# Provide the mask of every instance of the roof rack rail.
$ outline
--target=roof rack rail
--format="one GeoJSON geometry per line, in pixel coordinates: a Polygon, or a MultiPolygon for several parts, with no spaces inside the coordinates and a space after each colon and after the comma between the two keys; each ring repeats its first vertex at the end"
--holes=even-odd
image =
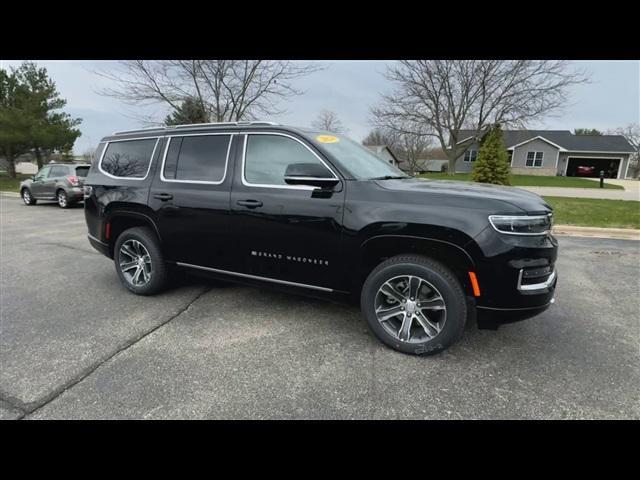
{"type": "Polygon", "coordinates": [[[275,126],[280,124],[275,122],[265,121],[236,121],[234,122],[217,122],[205,123],[187,124],[167,126],[151,127],[139,129],[113,132],[113,135],[117,135],[130,133],[147,132],[158,130],[163,131],[181,129],[208,128],[214,127],[235,126],[267,125],[275,126]]]}

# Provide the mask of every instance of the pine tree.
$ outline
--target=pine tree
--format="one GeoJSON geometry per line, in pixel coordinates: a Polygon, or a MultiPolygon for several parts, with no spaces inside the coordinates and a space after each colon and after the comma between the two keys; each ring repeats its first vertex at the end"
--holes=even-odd
{"type": "Polygon", "coordinates": [[[165,118],[165,124],[168,125],[194,124],[199,123],[207,123],[209,120],[206,110],[202,102],[193,97],[186,97],[178,108],[165,118]]]}
{"type": "Polygon", "coordinates": [[[495,125],[489,129],[481,141],[477,159],[474,163],[472,174],[472,179],[477,182],[488,183],[502,185],[510,185],[510,167],[507,152],[504,145],[500,125],[495,125]]]}

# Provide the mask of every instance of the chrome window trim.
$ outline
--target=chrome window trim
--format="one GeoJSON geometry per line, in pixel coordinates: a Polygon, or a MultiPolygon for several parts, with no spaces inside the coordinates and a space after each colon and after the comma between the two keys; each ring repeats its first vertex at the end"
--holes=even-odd
{"type": "MultiPolygon", "coordinates": [[[[284,185],[262,184],[256,184],[248,182],[245,177],[245,167],[248,139],[250,135],[274,135],[287,137],[292,139],[303,145],[308,150],[330,171],[333,176],[333,180],[341,181],[336,174],[322,158],[307,145],[302,141],[294,136],[286,133],[278,132],[242,132],[245,136],[243,144],[242,160],[241,165],[241,180],[243,185],[250,187],[287,189],[312,191],[318,189],[318,187],[299,185],[284,185]]],[[[325,180],[329,180],[328,176],[325,180]]]]}
{"type": "Polygon", "coordinates": [[[507,232],[498,229],[493,222],[493,217],[498,217],[511,220],[512,219],[520,220],[523,219],[530,219],[549,218],[551,226],[553,225],[553,218],[551,213],[546,215],[537,215],[533,216],[521,215],[490,215],[488,218],[491,225],[496,232],[503,234],[511,235],[530,236],[539,236],[546,235],[550,233],[552,229],[546,230],[544,232],[534,233],[507,232]]]}
{"type": "Polygon", "coordinates": [[[522,285],[522,281],[523,273],[524,269],[520,269],[519,276],[518,274],[517,289],[524,292],[524,291],[528,292],[538,290],[543,290],[549,288],[553,283],[556,277],[556,270],[554,269],[549,276],[548,279],[543,282],[536,284],[532,284],[522,285]]]}
{"type": "Polygon", "coordinates": [[[230,150],[233,138],[238,133],[232,132],[213,132],[209,133],[185,134],[168,135],[165,147],[160,172],[160,177],[162,182],[171,183],[204,184],[209,185],[219,185],[225,182],[227,174],[230,150]],[[169,146],[173,138],[193,136],[217,136],[220,135],[228,135],[229,139],[225,161],[224,169],[222,179],[219,181],[189,180],[167,179],[164,175],[164,169],[169,146]]]}
{"type": "Polygon", "coordinates": [[[316,177],[296,176],[286,176],[283,178],[293,180],[305,180],[326,181],[332,181],[336,180],[335,178],[325,177],[316,177]]]}
{"type": "Polygon", "coordinates": [[[150,136],[148,137],[142,137],[122,139],[112,140],[105,142],[105,146],[101,154],[100,158],[98,162],[98,170],[107,177],[115,179],[124,180],[143,181],[148,177],[153,161],[158,144],[159,144],[160,136],[150,136]],[[108,148],[111,143],[131,141],[142,140],[151,140],[155,138],[156,142],[152,151],[148,166],[147,171],[144,177],[122,177],[113,175],[105,171],[102,167],[102,163],[105,155],[108,148]]]}
{"type": "Polygon", "coordinates": [[[329,292],[333,292],[334,290],[329,288],[306,284],[282,280],[272,278],[253,275],[230,271],[196,265],[180,262],[176,262],[176,265],[209,271],[219,273],[227,274],[252,279],[271,282],[286,285],[306,288],[329,292]]]}

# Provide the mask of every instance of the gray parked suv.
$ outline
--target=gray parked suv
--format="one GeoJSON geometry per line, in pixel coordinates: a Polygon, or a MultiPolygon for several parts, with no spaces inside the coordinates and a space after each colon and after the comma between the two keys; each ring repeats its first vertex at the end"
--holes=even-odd
{"type": "Polygon", "coordinates": [[[20,190],[21,196],[25,204],[30,205],[35,205],[38,200],[52,200],[57,201],[59,206],[63,208],[67,208],[73,204],[83,200],[83,191],[84,181],[91,165],[86,164],[48,164],[38,171],[36,175],[24,181],[20,185],[20,190]]]}

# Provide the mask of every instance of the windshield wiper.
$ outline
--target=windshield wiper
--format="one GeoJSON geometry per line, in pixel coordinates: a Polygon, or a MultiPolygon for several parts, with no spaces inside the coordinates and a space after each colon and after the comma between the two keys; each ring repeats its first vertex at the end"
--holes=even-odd
{"type": "Polygon", "coordinates": [[[376,177],[368,179],[369,180],[383,180],[398,179],[402,179],[411,178],[411,177],[406,175],[404,176],[396,176],[388,175],[386,176],[376,177]]]}

